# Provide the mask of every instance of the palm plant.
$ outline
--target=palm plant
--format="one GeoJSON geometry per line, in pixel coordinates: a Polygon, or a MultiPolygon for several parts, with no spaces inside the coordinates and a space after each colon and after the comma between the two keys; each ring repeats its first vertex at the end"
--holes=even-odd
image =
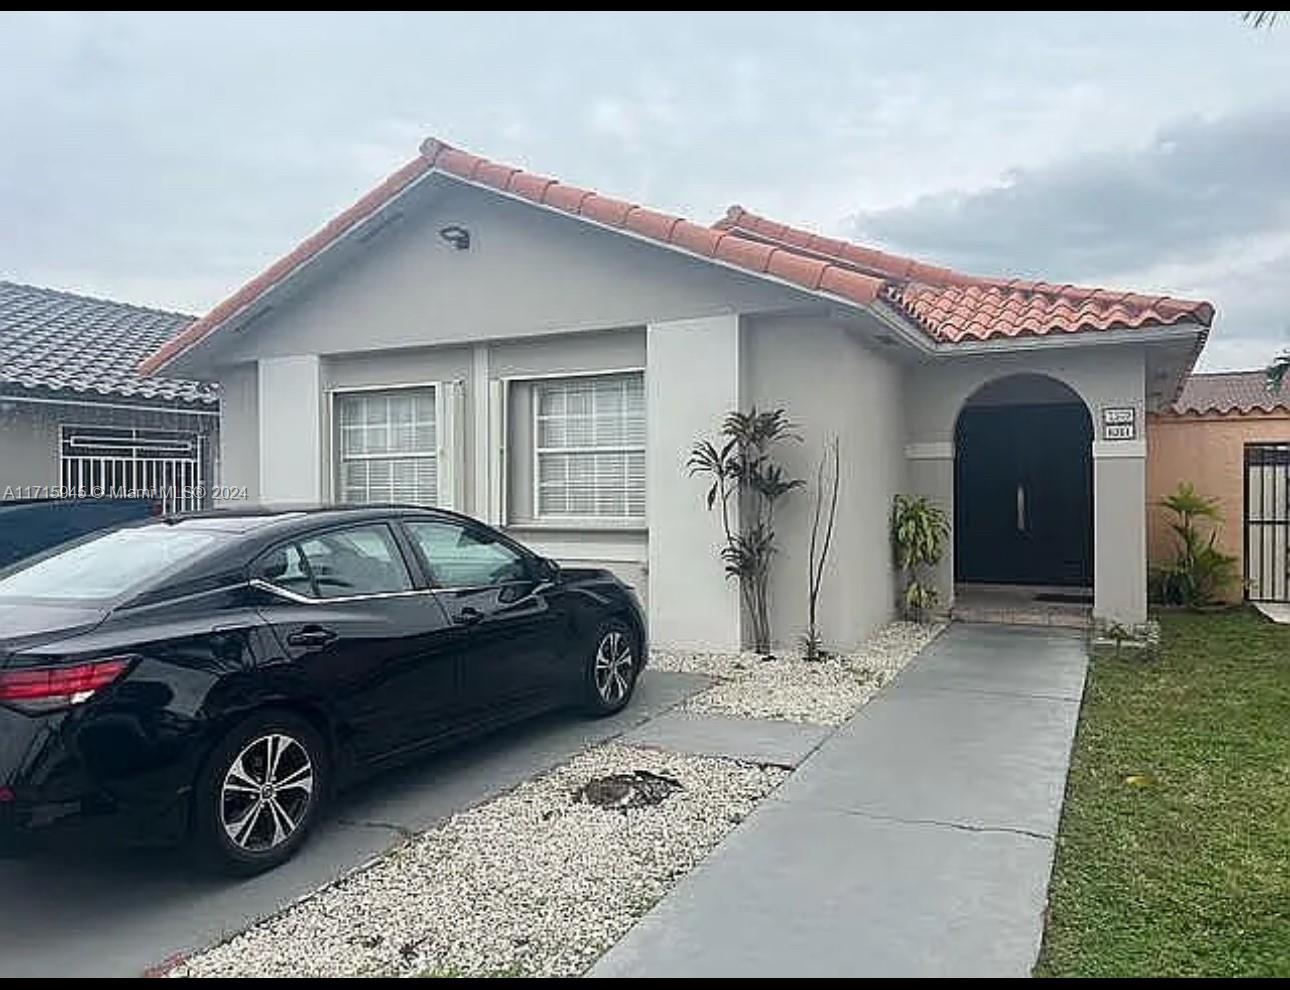
{"type": "Polygon", "coordinates": [[[726,415],[717,439],[695,442],[685,465],[691,475],[708,475],[712,481],[705,498],[709,511],[719,505],[725,543],[720,553],[728,577],[739,581],[741,600],[750,622],[754,650],[769,652],[772,637],[768,602],[771,562],[777,550],[773,516],[777,502],[805,482],[790,477],[774,459],[776,448],[784,442],[801,440],[783,408],[760,412],[755,407],[748,412],[734,411],[726,415]]]}
{"type": "Polygon", "coordinates": [[[1160,501],[1160,506],[1174,515],[1170,526],[1177,538],[1176,558],[1169,564],[1159,569],[1152,577],[1159,596],[1166,604],[1176,604],[1194,608],[1216,603],[1221,592],[1235,580],[1236,558],[1220,551],[1216,546],[1221,518],[1218,500],[1199,494],[1191,483],[1181,483],[1174,492],[1160,501]],[[1201,520],[1210,523],[1208,535],[1203,531],[1201,520]]]}
{"type": "Polygon", "coordinates": [[[1265,369],[1265,384],[1268,392],[1279,393],[1287,373],[1290,369],[1290,349],[1278,353],[1265,369]]]}
{"type": "Polygon", "coordinates": [[[926,612],[935,606],[939,596],[934,586],[919,579],[920,570],[934,568],[942,557],[949,535],[949,526],[944,511],[924,497],[899,494],[894,497],[891,525],[891,533],[896,566],[905,575],[901,598],[906,616],[915,621],[921,620],[926,612]]]}

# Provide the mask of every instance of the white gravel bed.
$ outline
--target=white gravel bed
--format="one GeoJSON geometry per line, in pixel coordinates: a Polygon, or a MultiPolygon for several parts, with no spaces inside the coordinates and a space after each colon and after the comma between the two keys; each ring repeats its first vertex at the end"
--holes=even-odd
{"type": "Polygon", "coordinates": [[[582,973],[788,774],[786,770],[609,744],[589,751],[564,765],[403,844],[365,868],[325,888],[228,941],[192,957],[170,972],[174,976],[254,976],[493,975],[570,976],[582,973]],[[641,769],[673,778],[684,786],[658,805],[628,810],[605,809],[574,801],[574,792],[591,778],[641,769]]]}
{"type": "Polygon", "coordinates": [[[684,707],[690,711],[831,725],[842,724],[864,705],[945,627],[939,624],[921,624],[899,621],[884,626],[854,652],[831,656],[823,661],[807,661],[797,652],[780,652],[769,659],[751,651],[740,654],[705,654],[652,651],[650,664],[653,669],[701,673],[718,678],[718,683],[689,700],[684,707]]]}

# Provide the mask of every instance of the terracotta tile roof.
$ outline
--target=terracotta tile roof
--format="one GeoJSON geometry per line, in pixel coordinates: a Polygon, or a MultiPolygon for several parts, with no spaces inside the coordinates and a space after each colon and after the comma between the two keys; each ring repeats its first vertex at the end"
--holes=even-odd
{"type": "Polygon", "coordinates": [[[1177,415],[1239,415],[1254,412],[1290,411],[1290,379],[1280,392],[1269,392],[1266,387],[1266,376],[1263,370],[1250,371],[1203,374],[1194,374],[1185,379],[1180,395],[1168,411],[1177,415]]]}
{"type": "Polygon", "coordinates": [[[39,287],[0,281],[0,392],[39,392],[51,397],[69,393],[128,398],[172,406],[177,403],[205,409],[219,401],[216,386],[191,380],[140,377],[135,365],[194,321],[192,316],[141,307],[39,287]]]}
{"type": "Polygon", "coordinates": [[[140,364],[141,374],[152,374],[212,333],[428,173],[443,173],[613,229],[617,229],[732,267],[863,307],[883,298],[938,342],[1124,326],[1166,325],[1192,320],[1208,325],[1214,311],[1208,304],[1024,282],[982,279],[791,228],[733,208],[723,221],[709,227],[485,159],[431,138],[426,140],[415,158],[140,364]]]}
{"type": "Polygon", "coordinates": [[[819,236],[763,218],[735,205],[714,227],[758,242],[792,247],[807,257],[823,258],[846,264],[865,275],[883,280],[880,296],[939,343],[946,343],[1114,329],[1160,327],[1192,322],[1208,328],[1215,313],[1211,303],[1111,290],[969,275],[843,241],[819,236]]]}
{"type": "Polygon", "coordinates": [[[686,252],[757,274],[769,276],[806,289],[832,295],[850,303],[864,305],[877,300],[882,281],[825,258],[807,258],[788,248],[754,243],[749,239],[501,164],[473,155],[432,138],[423,143],[420,155],[240,289],[143,362],[139,371],[149,375],[206,337],[340,237],[370,216],[427,172],[436,171],[514,195],[607,227],[620,229],[686,252]]]}

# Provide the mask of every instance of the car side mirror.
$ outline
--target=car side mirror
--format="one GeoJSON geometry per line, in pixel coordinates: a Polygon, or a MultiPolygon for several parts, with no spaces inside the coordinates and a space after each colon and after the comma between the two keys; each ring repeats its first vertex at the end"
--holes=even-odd
{"type": "Polygon", "coordinates": [[[561,568],[559,563],[552,559],[543,557],[538,559],[538,569],[540,579],[554,583],[559,581],[561,574],[561,568]]]}

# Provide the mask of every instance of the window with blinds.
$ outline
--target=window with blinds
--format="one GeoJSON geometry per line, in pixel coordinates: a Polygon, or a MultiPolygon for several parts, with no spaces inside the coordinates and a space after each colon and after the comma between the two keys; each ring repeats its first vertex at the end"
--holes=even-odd
{"type": "Polygon", "coordinates": [[[340,501],[347,503],[404,503],[435,505],[438,499],[437,430],[434,388],[419,388],[344,394],[336,396],[338,431],[337,458],[337,490],[340,501]]]}
{"type": "Polygon", "coordinates": [[[535,513],[537,517],[631,521],[645,520],[645,406],[643,373],[633,373],[608,376],[575,378],[538,382],[534,389],[535,467],[535,513]]]}

